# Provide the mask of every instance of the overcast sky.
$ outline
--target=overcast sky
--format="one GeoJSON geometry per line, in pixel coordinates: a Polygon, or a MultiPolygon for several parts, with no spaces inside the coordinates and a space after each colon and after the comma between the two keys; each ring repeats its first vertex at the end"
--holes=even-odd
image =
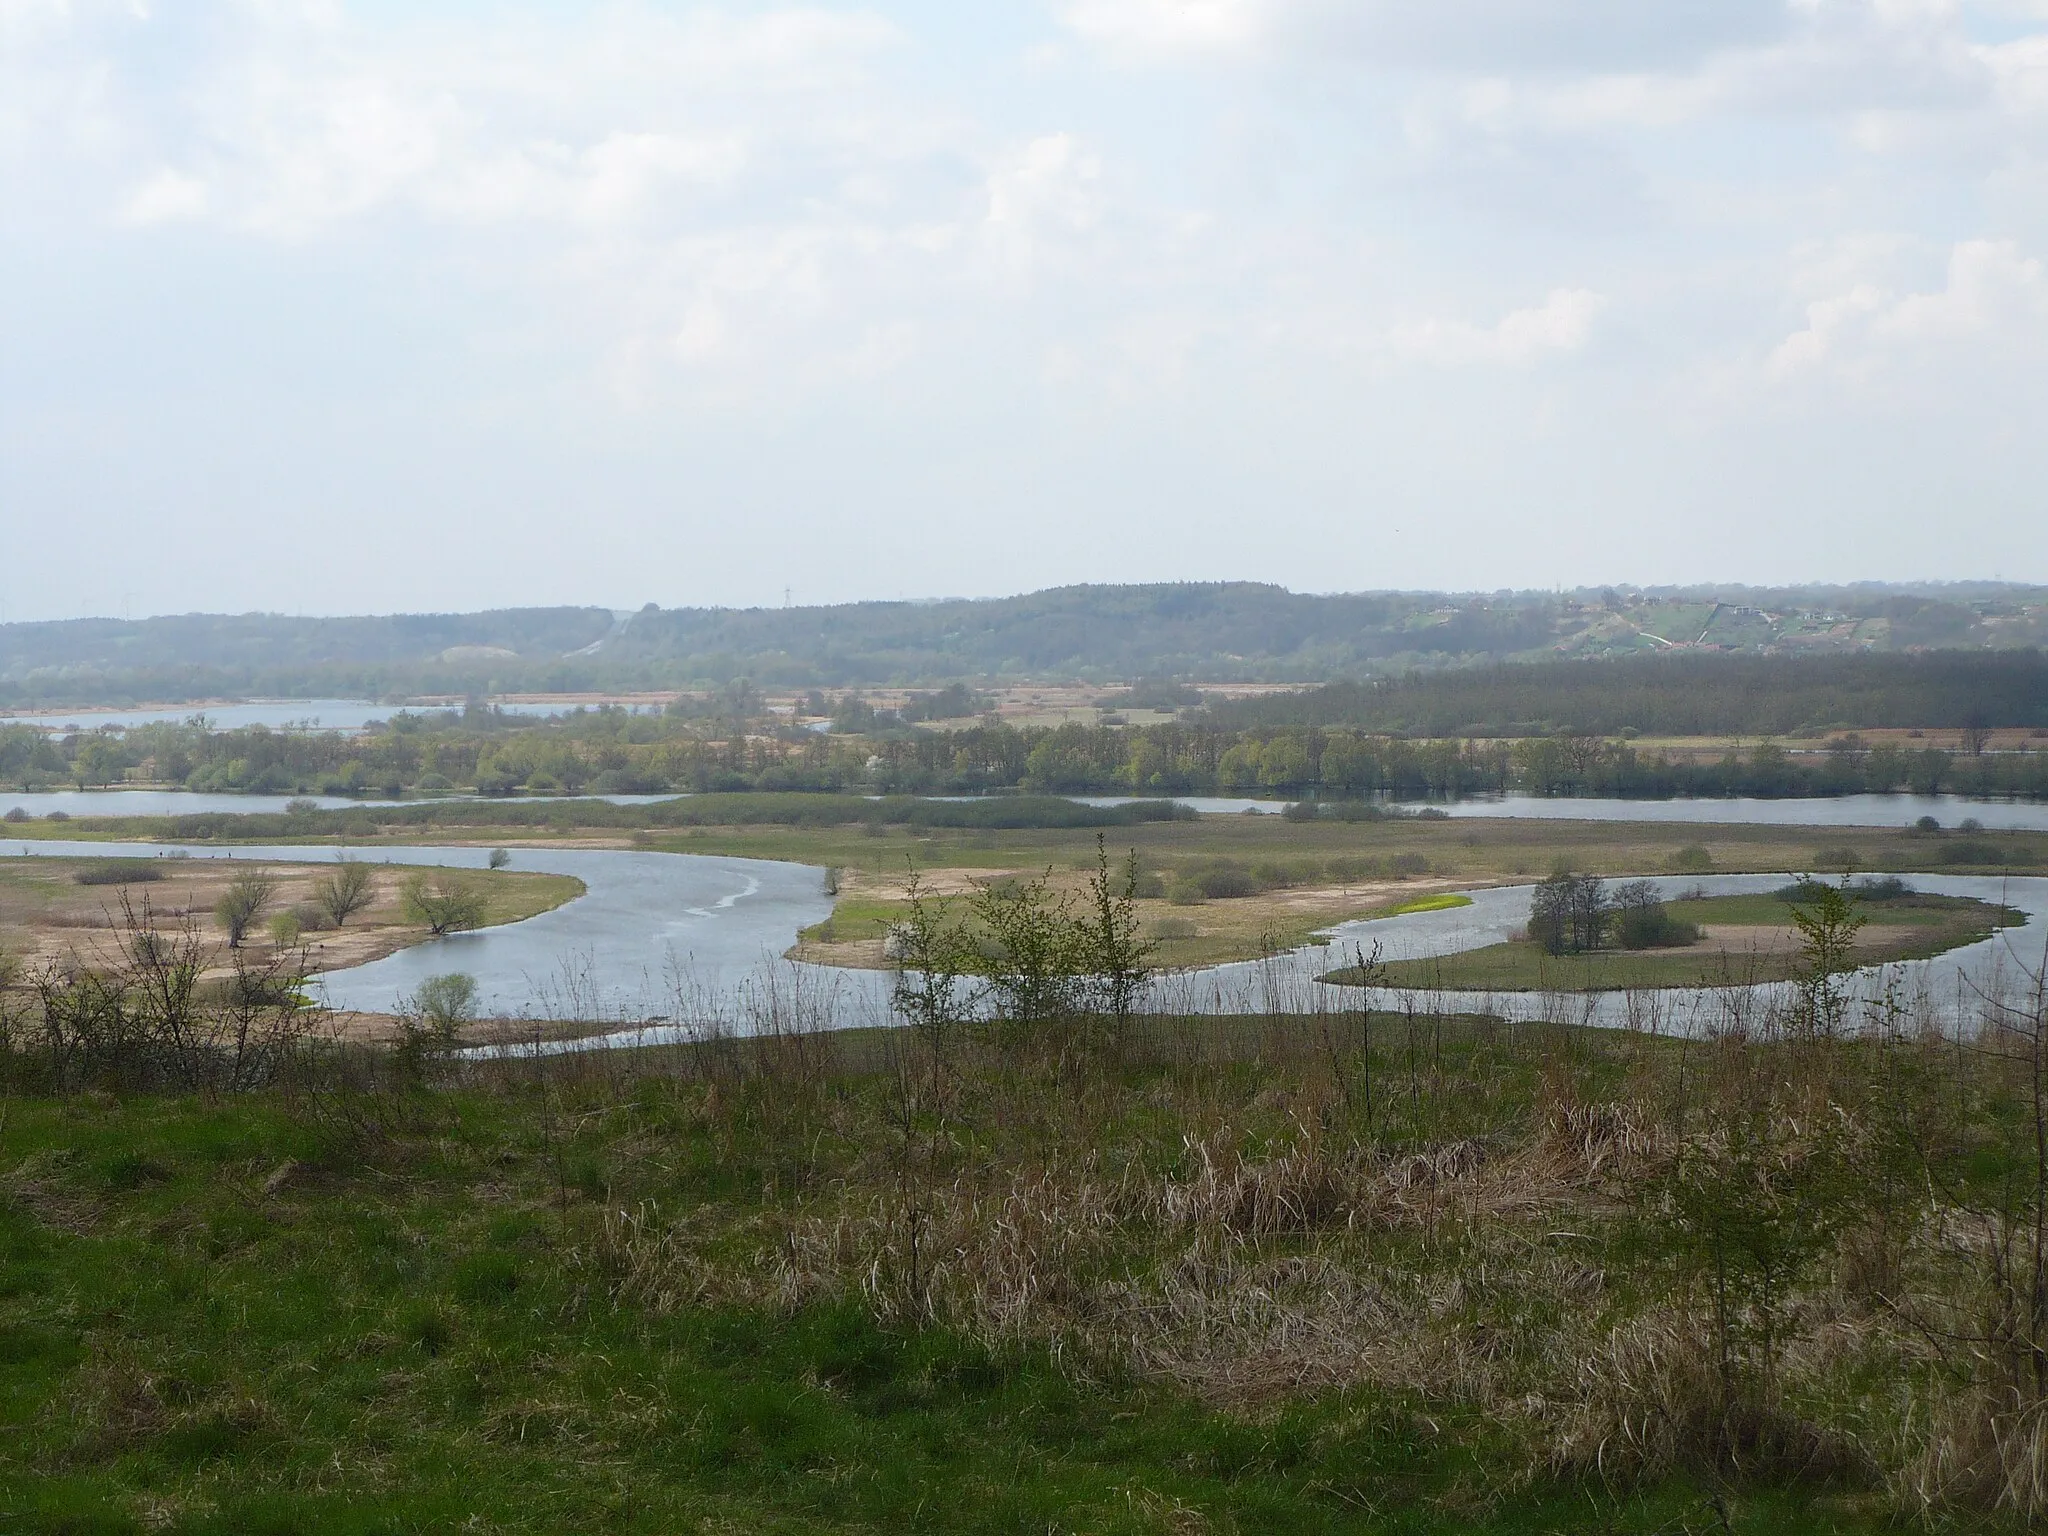
{"type": "Polygon", "coordinates": [[[745,605],[1016,591],[1070,581],[1256,578],[1309,589],[2048,575],[2048,0],[914,0],[861,6],[0,0],[0,618],[260,608],[337,613],[561,602],[745,605]]]}

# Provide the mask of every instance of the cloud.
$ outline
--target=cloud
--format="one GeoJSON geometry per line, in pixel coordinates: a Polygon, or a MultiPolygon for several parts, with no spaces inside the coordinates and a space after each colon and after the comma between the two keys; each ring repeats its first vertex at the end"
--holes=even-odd
{"type": "Polygon", "coordinates": [[[1895,354],[1945,345],[1974,344],[2008,352],[2038,346],[2048,321],[2048,273],[2039,259],[2026,256],[2012,240],[1974,240],[1957,243],[1948,253],[1944,285],[1933,290],[1899,292],[1866,280],[1806,303],[1807,325],[1782,339],[1769,355],[1768,370],[1781,379],[1828,366],[1850,375],[1867,376],[1895,354]]]}
{"type": "Polygon", "coordinates": [[[1785,32],[1789,17],[1782,0],[1666,0],[1652,7],[1633,0],[1308,0],[1071,0],[1060,13],[1064,25],[1088,43],[1125,57],[1212,55],[1246,60],[1261,56],[1291,56],[1320,62],[1335,57],[1366,66],[1436,70],[1572,71],[1667,66],[1693,61],[1717,49],[1765,42],[1785,32]]]}
{"type": "Polygon", "coordinates": [[[121,214],[126,223],[145,225],[195,219],[205,214],[208,204],[208,188],[203,180],[169,169],[163,169],[136,188],[122,207],[121,214]]]}
{"type": "Polygon", "coordinates": [[[1274,7],[1266,0],[1076,0],[1062,13],[1065,24],[1088,42],[1119,52],[1179,54],[1242,49],[1263,41],[1275,22],[1274,7]]]}
{"type": "Polygon", "coordinates": [[[1000,261],[1014,271],[1028,271],[1097,225],[1103,214],[1101,161],[1074,134],[1064,132],[1037,137],[1002,161],[987,177],[987,211],[982,229],[1000,261]]]}
{"type": "Polygon", "coordinates": [[[1491,327],[1466,321],[1433,319],[1396,325],[1388,339],[1395,355],[1444,366],[1476,364],[1528,365],[1545,357],[1574,353],[1586,346],[1594,320],[1607,303],[1602,295],[1588,289],[1553,289],[1542,305],[1512,311],[1491,327]]]}

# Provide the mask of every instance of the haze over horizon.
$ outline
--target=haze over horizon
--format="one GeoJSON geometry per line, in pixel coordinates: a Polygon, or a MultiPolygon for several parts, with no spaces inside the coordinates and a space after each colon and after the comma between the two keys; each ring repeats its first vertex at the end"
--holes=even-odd
{"type": "Polygon", "coordinates": [[[405,7],[379,2],[193,5],[0,0],[0,619],[187,612],[435,613],[570,602],[737,607],[1020,592],[1073,582],[1257,579],[1311,592],[2047,577],[2048,0],[1685,0],[1648,11],[1613,0],[1453,0],[1423,9],[1364,0],[1020,0],[963,10],[912,0],[853,5],[405,7]]]}

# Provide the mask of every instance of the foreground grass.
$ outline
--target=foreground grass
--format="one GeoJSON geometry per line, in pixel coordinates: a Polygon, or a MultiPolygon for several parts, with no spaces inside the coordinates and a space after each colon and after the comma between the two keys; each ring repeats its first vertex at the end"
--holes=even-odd
{"type": "MultiPolygon", "coordinates": [[[[1740,986],[1785,981],[1799,974],[1804,961],[1786,903],[1770,895],[1716,897],[1667,903],[1673,919],[1705,928],[1709,936],[1696,945],[1634,951],[1606,950],[1574,955],[1554,955],[1528,940],[1514,940],[1442,956],[1393,962],[1386,966],[1386,983],[1400,987],[1484,991],[1593,991],[1696,986],[1740,986]]],[[[1866,922],[1853,956],[1857,965],[1876,965],[1928,958],[1979,941],[2025,920],[2016,910],[1976,899],[1923,894],[1858,908],[1866,922]]],[[[1355,980],[1355,971],[1339,970],[1330,979],[1355,980]]]]}
{"type": "MultiPolygon", "coordinates": [[[[772,1078],[678,1082],[669,1063],[608,1064],[606,1081],[508,1082],[339,1106],[284,1098],[7,1100],[0,1129],[0,1527],[12,1532],[411,1532],[415,1530],[917,1530],[1151,1532],[1611,1532],[1877,1530],[1889,1516],[1856,1486],[1749,1484],[1673,1472],[1622,1485],[1545,1470],[1520,1432],[1447,1383],[1314,1374],[1290,1392],[1211,1385],[1043,1335],[890,1312],[891,1280],[762,1284],[762,1246],[801,1250],[809,1213],[859,1210],[890,1181],[871,1153],[885,1105],[884,1049],[853,1040],[823,1101],[772,1078]],[[659,1252],[634,1242],[656,1228],[688,1235],[659,1252]],[[800,1099],[812,1115],[801,1136],[785,1118],[800,1099]]],[[[1278,1149],[1291,1121],[1271,1100],[1314,1059],[1315,1027],[1272,1020],[1186,1029],[1156,1054],[1207,1059],[1201,1070],[1128,1066],[1091,1090],[1053,1090],[1052,1116],[1004,1128],[963,1103],[964,1159],[1056,1159],[1061,1117],[1114,1127],[1112,1157],[1169,1178],[1198,1179],[1179,1111],[1225,1115],[1246,1156],[1278,1149]]],[[[1493,1118],[1498,1133],[1532,1114],[1543,1062],[1494,1053],[1466,1025],[1438,1024],[1433,1048],[1445,1072],[1491,1072],[1484,1096],[1427,1095],[1442,1136],[1493,1118]]],[[[1431,1225],[1378,1222],[1377,1263],[1448,1277],[1478,1254],[1449,1205],[1431,1225]]],[[[1618,1086],[1629,1065],[1596,1045],[1551,1059],[1618,1086]]],[[[1474,1292],[1464,1330],[1527,1288],[1494,1281],[1474,1292]]],[[[1256,1239],[1280,1258],[1318,1228],[1256,1239]]],[[[1421,1146],[1414,1116],[1392,1135],[1421,1146]]]]}
{"type": "MultiPolygon", "coordinates": [[[[481,1069],[461,1088],[204,1100],[146,1096],[0,1100],[0,1529],[28,1532],[771,1531],[1874,1532],[1902,1518],[1878,1477],[1615,1462],[1602,1472],[1569,1447],[1599,1402],[1574,1383],[1610,1328],[1665,1314],[1685,1278],[1621,1193],[1640,1176],[1623,1127],[1682,1046],[1413,1017],[1364,1042],[1354,1018],[1155,1022],[1120,1057],[904,1055],[900,1038],[848,1037],[481,1069]]],[[[1878,1351],[1829,1381],[1828,1422],[1876,1424],[1926,1367],[1878,1351]]]]}

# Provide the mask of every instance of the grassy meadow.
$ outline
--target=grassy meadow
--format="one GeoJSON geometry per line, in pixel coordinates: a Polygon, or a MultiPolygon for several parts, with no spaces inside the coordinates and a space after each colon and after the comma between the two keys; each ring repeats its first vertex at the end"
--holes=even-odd
{"type": "MultiPolygon", "coordinates": [[[[1385,985],[1479,991],[1588,991],[1773,983],[1797,978],[1805,962],[1787,902],[1769,894],[1676,900],[1665,904],[1674,922],[1703,930],[1698,943],[1669,948],[1600,950],[1554,956],[1532,941],[1518,939],[1437,957],[1389,962],[1385,967],[1385,985]]],[[[2012,909],[1973,899],[1919,893],[1903,899],[1857,905],[1865,925],[1857,936],[1852,958],[1858,967],[1922,959],[1981,940],[2025,920],[2012,909]]],[[[1338,970],[1331,979],[1351,980],[1351,971],[1338,970]]]]}

